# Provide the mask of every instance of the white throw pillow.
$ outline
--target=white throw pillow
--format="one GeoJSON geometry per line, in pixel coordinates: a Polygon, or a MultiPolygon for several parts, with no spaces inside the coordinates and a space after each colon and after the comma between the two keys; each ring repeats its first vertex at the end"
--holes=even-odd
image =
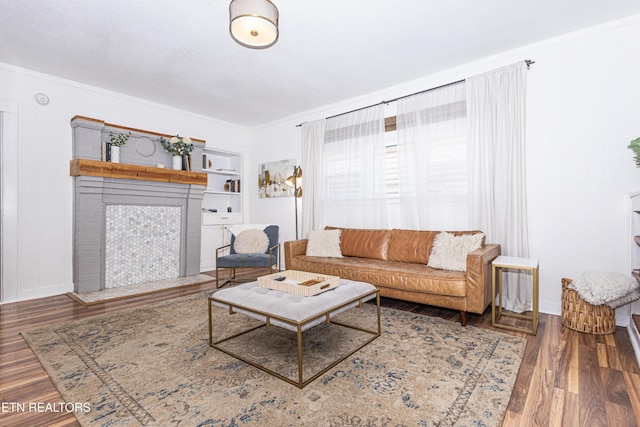
{"type": "Polygon", "coordinates": [[[459,236],[446,232],[440,232],[434,239],[432,250],[428,262],[428,266],[434,268],[455,271],[466,271],[466,265],[467,255],[474,250],[480,248],[484,237],[484,233],[470,234],[464,234],[459,236]]]}
{"type": "Polygon", "coordinates": [[[308,239],[306,255],[309,256],[326,257],[343,258],[340,247],[341,229],[336,229],[334,230],[326,230],[310,231],[308,235],[308,239]]]}
{"type": "Polygon", "coordinates": [[[234,243],[234,248],[235,252],[240,254],[259,253],[264,253],[267,251],[269,244],[269,239],[267,235],[263,230],[255,229],[249,229],[239,233],[235,238],[234,243]]]}

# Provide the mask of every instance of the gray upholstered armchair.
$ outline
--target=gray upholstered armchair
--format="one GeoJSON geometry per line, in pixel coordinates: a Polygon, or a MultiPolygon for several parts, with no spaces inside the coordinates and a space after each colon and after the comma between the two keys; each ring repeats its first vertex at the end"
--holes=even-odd
{"type": "Polygon", "coordinates": [[[271,273],[280,271],[280,258],[279,225],[255,225],[242,224],[229,227],[231,234],[230,244],[221,247],[216,249],[216,284],[217,288],[231,281],[235,281],[235,268],[271,268],[271,273]],[[219,269],[230,269],[229,279],[220,284],[219,269]]]}

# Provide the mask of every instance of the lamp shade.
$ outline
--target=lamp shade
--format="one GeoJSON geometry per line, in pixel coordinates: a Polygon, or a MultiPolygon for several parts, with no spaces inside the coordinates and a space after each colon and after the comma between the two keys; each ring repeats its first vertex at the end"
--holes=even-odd
{"type": "Polygon", "coordinates": [[[230,20],[230,33],[234,40],[243,46],[256,49],[267,48],[275,44],[279,37],[278,20],[279,13],[274,3],[268,0],[232,0],[229,6],[230,20]]]}
{"type": "Polygon", "coordinates": [[[302,170],[300,166],[295,166],[294,169],[293,174],[286,179],[285,182],[286,185],[294,188],[294,197],[298,198],[302,198],[302,170]]]}

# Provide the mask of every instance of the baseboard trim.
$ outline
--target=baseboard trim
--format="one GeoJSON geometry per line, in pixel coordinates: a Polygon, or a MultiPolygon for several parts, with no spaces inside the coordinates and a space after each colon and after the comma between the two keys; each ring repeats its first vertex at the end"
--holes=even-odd
{"type": "Polygon", "coordinates": [[[47,286],[39,288],[33,288],[21,290],[16,298],[0,302],[0,305],[9,303],[49,297],[65,294],[73,291],[73,283],[65,283],[62,284],[47,286]]]}

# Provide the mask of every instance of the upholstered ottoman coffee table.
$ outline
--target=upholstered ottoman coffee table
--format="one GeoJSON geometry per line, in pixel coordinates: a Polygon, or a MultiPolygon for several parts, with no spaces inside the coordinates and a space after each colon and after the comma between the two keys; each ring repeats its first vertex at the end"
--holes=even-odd
{"type": "Polygon", "coordinates": [[[303,296],[257,286],[257,282],[252,282],[215,292],[208,297],[209,327],[209,345],[289,383],[302,388],[381,335],[380,316],[380,301],[379,292],[372,284],[341,279],[339,287],[313,296],[303,296]],[[296,333],[298,374],[297,382],[253,361],[249,360],[241,354],[222,348],[220,344],[262,327],[270,327],[277,326],[296,333]],[[365,342],[307,379],[303,379],[303,332],[324,323],[331,324],[358,330],[370,335],[365,342]],[[240,313],[264,323],[258,326],[214,342],[212,311],[214,306],[228,309],[230,314],[240,313]],[[361,307],[363,303],[372,299],[376,299],[377,313],[377,330],[371,330],[333,320],[338,314],[355,307],[361,307]]]}

